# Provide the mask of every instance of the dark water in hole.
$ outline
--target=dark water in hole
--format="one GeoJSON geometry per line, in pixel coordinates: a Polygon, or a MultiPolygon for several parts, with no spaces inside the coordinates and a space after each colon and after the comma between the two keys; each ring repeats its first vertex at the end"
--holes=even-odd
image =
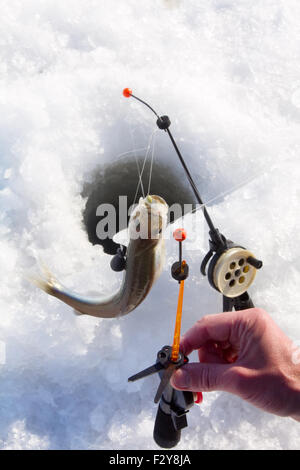
{"type": "MultiPolygon", "coordinates": [[[[84,225],[85,225],[89,240],[93,244],[99,244],[103,246],[105,253],[111,254],[115,254],[118,246],[112,239],[100,240],[96,234],[96,227],[101,218],[95,214],[98,206],[103,203],[110,203],[115,207],[117,216],[117,225],[116,234],[120,229],[118,217],[119,199],[120,194],[128,197],[128,209],[133,203],[138,181],[138,174],[136,161],[134,157],[128,157],[128,158],[103,165],[96,170],[90,182],[85,184],[82,193],[83,197],[88,197],[83,216],[84,225]]],[[[155,194],[159,195],[165,199],[169,206],[175,203],[181,204],[182,208],[184,204],[196,204],[195,197],[184,174],[174,169],[170,163],[165,164],[156,162],[153,167],[150,194],[155,194]]],[[[149,164],[144,170],[142,179],[145,192],[147,193],[149,177],[149,164]]],[[[143,158],[138,158],[139,167],[142,168],[143,158]]],[[[141,190],[139,190],[137,201],[141,194],[141,190]]],[[[171,213],[170,222],[173,221],[171,213]]],[[[129,217],[126,218],[128,223],[129,217]]]]}

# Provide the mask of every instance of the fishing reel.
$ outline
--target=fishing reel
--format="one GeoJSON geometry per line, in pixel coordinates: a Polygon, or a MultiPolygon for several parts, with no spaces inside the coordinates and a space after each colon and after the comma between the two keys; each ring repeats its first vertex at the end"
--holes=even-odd
{"type": "Polygon", "coordinates": [[[243,309],[252,307],[253,305],[247,293],[248,289],[254,280],[257,270],[261,268],[263,263],[259,260],[247,249],[227,239],[216,229],[209,232],[210,237],[209,242],[210,249],[202,261],[200,269],[202,275],[206,276],[206,267],[209,261],[207,273],[208,280],[211,286],[222,294],[227,309],[231,310],[230,305],[233,307],[243,309]]]}

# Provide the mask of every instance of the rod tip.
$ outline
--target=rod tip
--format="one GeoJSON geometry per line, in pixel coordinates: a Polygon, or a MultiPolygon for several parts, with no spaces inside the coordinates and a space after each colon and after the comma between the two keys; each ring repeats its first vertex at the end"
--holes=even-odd
{"type": "Polygon", "coordinates": [[[124,88],[123,91],[123,96],[127,98],[129,98],[132,94],[132,89],[130,88],[124,88]]]}

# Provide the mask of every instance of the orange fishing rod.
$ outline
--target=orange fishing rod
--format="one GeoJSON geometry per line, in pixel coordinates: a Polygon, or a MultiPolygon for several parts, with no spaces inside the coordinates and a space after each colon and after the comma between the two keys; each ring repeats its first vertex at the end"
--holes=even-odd
{"type": "Polygon", "coordinates": [[[184,288],[184,281],[188,274],[188,267],[186,261],[182,259],[182,243],[186,238],[186,233],[184,229],[176,229],[173,234],[174,239],[179,242],[179,262],[175,263],[172,267],[172,276],[178,281],[180,285],[179,290],[177,310],[173,340],[171,360],[174,362],[178,361],[179,354],[180,338],[182,315],[183,300],[184,288]]]}
{"type": "MultiPolygon", "coordinates": [[[[179,353],[180,339],[181,326],[182,314],[183,296],[184,290],[184,280],[183,280],[181,281],[180,282],[180,286],[178,300],[177,312],[176,317],[174,334],[171,359],[173,362],[177,362],[179,353]]],[[[185,261],[181,262],[184,266],[185,262],[185,261]]]]}

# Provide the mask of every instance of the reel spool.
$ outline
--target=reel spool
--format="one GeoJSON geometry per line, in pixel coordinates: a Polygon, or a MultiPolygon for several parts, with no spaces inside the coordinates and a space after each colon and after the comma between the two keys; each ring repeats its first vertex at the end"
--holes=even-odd
{"type": "Polygon", "coordinates": [[[211,285],[225,296],[230,298],[234,298],[239,296],[246,292],[253,281],[255,277],[257,269],[261,267],[261,262],[255,258],[251,252],[239,246],[234,246],[224,251],[215,253],[209,264],[208,271],[208,279],[211,285]]]}

